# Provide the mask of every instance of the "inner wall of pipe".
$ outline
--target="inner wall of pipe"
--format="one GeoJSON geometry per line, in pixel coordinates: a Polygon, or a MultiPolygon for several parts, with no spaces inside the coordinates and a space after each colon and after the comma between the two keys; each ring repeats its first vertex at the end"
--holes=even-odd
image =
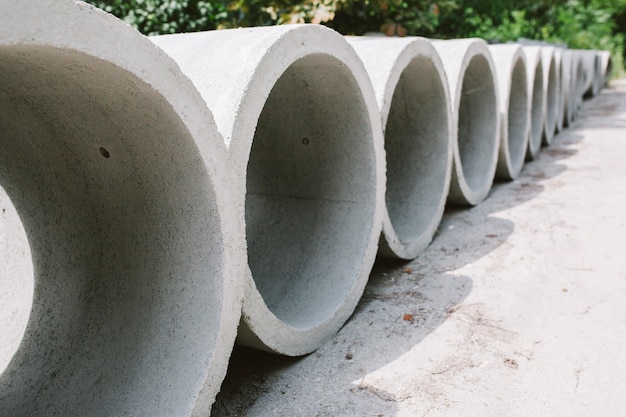
{"type": "Polygon", "coordinates": [[[260,115],[252,146],[247,172],[246,219],[249,265],[258,290],[270,311],[286,324],[299,329],[310,328],[326,320],[340,307],[357,279],[373,224],[376,203],[375,162],[371,122],[357,82],[348,67],[329,55],[314,54],[295,61],[282,75],[273,88],[260,115]]]}
{"type": "Polygon", "coordinates": [[[543,71],[541,63],[538,63],[535,72],[533,86],[530,129],[530,135],[531,149],[539,149],[541,142],[541,138],[543,126],[543,108],[544,104],[543,85],[543,71]]]}
{"type": "Polygon", "coordinates": [[[403,241],[410,242],[419,238],[429,226],[439,207],[445,188],[448,148],[448,106],[445,96],[445,90],[438,72],[430,59],[424,57],[414,59],[402,73],[394,91],[385,132],[385,143],[387,163],[387,182],[386,203],[390,219],[396,233],[403,241]]]}
{"type": "Polygon", "coordinates": [[[2,187],[0,186],[0,286],[0,346],[0,373],[5,369],[21,342],[28,320],[32,304],[34,281],[30,247],[21,221],[15,207],[2,187]]]}
{"type": "Polygon", "coordinates": [[[546,136],[550,137],[553,135],[556,124],[556,118],[558,109],[557,84],[557,78],[556,67],[554,59],[552,57],[549,67],[548,81],[546,101],[546,119],[545,128],[551,130],[551,132],[545,132],[546,136]]]}
{"type": "Polygon", "coordinates": [[[202,365],[208,363],[219,325],[213,318],[220,314],[221,280],[216,279],[222,267],[221,239],[213,188],[190,135],[170,104],[158,93],[135,76],[111,64],[75,51],[36,46],[0,46],[0,181],[19,213],[31,247],[35,281],[32,311],[22,342],[0,379],[0,416],[68,415],[110,416],[115,415],[176,415],[193,404],[206,376],[202,365]]]}
{"type": "Polygon", "coordinates": [[[494,143],[493,136],[497,130],[497,106],[495,89],[491,69],[486,58],[480,55],[476,55],[471,60],[464,75],[458,115],[458,147],[465,180],[471,189],[481,189],[486,183],[491,182],[490,173],[486,166],[494,151],[494,143]]]}
{"type": "Polygon", "coordinates": [[[509,96],[508,111],[508,146],[511,164],[515,164],[513,171],[517,171],[523,163],[525,158],[527,141],[526,140],[528,117],[528,93],[526,67],[524,62],[518,58],[513,68],[511,82],[511,92],[509,96]]]}

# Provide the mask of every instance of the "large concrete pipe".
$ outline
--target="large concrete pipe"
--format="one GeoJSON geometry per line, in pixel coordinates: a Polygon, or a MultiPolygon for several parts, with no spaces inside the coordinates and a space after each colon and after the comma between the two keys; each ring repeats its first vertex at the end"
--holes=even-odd
{"type": "Polygon", "coordinates": [[[221,170],[227,153],[204,102],[191,83],[180,72],[175,63],[139,33],[112,16],[80,2],[56,0],[0,0],[0,181],[21,219],[32,254],[34,289],[30,317],[21,344],[0,378],[0,416],[185,416],[206,414],[225,373],[239,316],[242,293],[233,280],[239,273],[242,256],[237,256],[236,224],[229,219],[230,197],[221,170]]]}
{"type": "Polygon", "coordinates": [[[585,63],[584,54],[579,50],[573,50],[573,61],[574,65],[573,72],[575,93],[573,97],[573,102],[574,118],[582,107],[583,103],[583,98],[585,90],[586,76],[585,63]]]}
{"type": "Polygon", "coordinates": [[[528,146],[526,158],[531,160],[536,158],[540,152],[542,140],[542,135],[546,110],[546,90],[544,87],[544,74],[541,56],[541,46],[523,46],[523,51],[526,58],[529,95],[531,99],[530,104],[530,124],[528,146]]]}
{"type": "Polygon", "coordinates": [[[612,74],[613,69],[613,65],[610,51],[599,51],[601,66],[601,87],[607,86],[609,82],[612,74]]]}
{"type": "Polygon", "coordinates": [[[550,145],[555,135],[559,104],[559,81],[556,62],[554,55],[555,47],[549,46],[543,46],[541,49],[541,59],[543,70],[545,96],[545,113],[542,138],[542,144],[546,145],[550,145]]]}
{"type": "Polygon", "coordinates": [[[500,120],[495,68],[486,42],[480,39],[459,39],[432,42],[443,62],[449,84],[451,99],[452,122],[454,139],[453,154],[453,167],[448,202],[456,204],[475,205],[481,202],[488,194],[493,184],[498,156],[500,120]]]}
{"type": "Polygon", "coordinates": [[[414,259],[431,241],[442,217],[450,183],[452,159],[452,142],[449,89],[443,65],[429,40],[420,38],[353,37],[347,39],[364,63],[373,84],[385,134],[386,164],[387,168],[386,209],[383,221],[383,231],[379,247],[379,254],[404,259],[414,259]]]}
{"type": "Polygon", "coordinates": [[[495,65],[498,84],[500,110],[502,118],[498,161],[496,175],[500,178],[509,180],[514,179],[520,174],[525,160],[530,126],[530,107],[528,83],[525,56],[521,46],[516,44],[505,44],[501,45],[490,45],[489,48],[495,65]]]}
{"type": "Polygon", "coordinates": [[[249,270],[238,341],[244,345],[288,355],[301,355],[313,351],[335,334],[352,313],[363,291],[376,255],[384,211],[385,161],[381,123],[373,88],[361,61],[344,38],[332,30],[316,25],[288,25],[282,26],[172,35],[153,38],[154,42],[171,54],[199,89],[215,116],[218,127],[229,146],[234,188],[238,195],[239,211],[233,214],[246,224],[249,270]]]}

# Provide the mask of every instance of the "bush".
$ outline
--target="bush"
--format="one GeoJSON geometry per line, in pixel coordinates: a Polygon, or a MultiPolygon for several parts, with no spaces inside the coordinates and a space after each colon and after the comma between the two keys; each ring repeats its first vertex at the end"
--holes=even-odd
{"type": "Polygon", "coordinates": [[[417,35],[442,38],[479,37],[496,42],[515,40],[521,37],[567,44],[572,48],[585,49],[606,49],[613,53],[615,68],[621,69],[624,50],[624,34],[626,30],[626,0],[474,0],[210,0],[89,0],[92,4],[114,14],[147,35],[218,29],[243,26],[258,26],[288,23],[319,23],[327,25],[344,34],[363,34],[367,32],[381,32],[391,36],[417,35]]]}

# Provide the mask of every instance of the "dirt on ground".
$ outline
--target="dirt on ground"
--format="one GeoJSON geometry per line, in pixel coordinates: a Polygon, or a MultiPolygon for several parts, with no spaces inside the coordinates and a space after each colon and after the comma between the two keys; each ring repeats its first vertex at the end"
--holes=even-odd
{"type": "Polygon", "coordinates": [[[336,336],[316,352],[302,358],[287,358],[237,347],[233,354],[229,371],[211,414],[215,417],[236,416],[408,416],[624,416],[626,393],[626,300],[626,119],[626,81],[618,81],[586,103],[573,125],[561,132],[549,148],[544,148],[537,160],[528,163],[517,181],[496,183],[489,197],[475,208],[449,208],[431,246],[413,262],[403,263],[378,260],[356,312],[336,336]]]}

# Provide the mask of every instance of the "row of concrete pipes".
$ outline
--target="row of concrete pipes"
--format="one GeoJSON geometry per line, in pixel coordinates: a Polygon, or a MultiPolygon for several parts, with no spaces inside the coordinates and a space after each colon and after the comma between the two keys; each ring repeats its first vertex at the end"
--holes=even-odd
{"type": "Polygon", "coordinates": [[[377,255],[411,260],[427,247],[436,231],[446,204],[477,205],[487,196],[495,178],[511,180],[575,117],[585,95],[597,95],[610,73],[610,54],[541,45],[490,45],[479,39],[433,41],[421,38],[345,37],[319,25],[293,25],[145,37],[114,17],[80,2],[68,0],[0,0],[0,180],[4,191],[0,221],[1,271],[0,416],[207,416],[224,376],[234,342],[280,354],[301,355],[314,351],[336,333],[356,307],[377,255]]]}

